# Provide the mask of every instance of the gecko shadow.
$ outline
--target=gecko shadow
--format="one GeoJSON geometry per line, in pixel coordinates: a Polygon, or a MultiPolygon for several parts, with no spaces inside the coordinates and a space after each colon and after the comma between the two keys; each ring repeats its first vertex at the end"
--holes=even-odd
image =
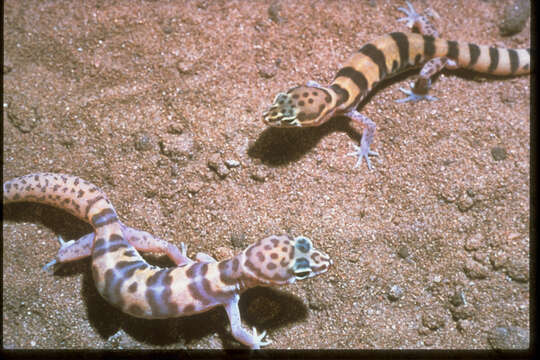
{"type": "MultiPolygon", "coordinates": [[[[81,296],[85,304],[89,323],[103,339],[108,339],[122,329],[131,337],[137,341],[156,346],[176,345],[180,342],[186,344],[217,332],[225,348],[244,348],[233,337],[230,331],[228,318],[222,306],[197,315],[159,320],[139,319],[123,313],[105,301],[97,291],[91,274],[90,257],[55,267],[54,276],[67,277],[82,274],[82,285],[81,296]]],[[[307,308],[299,298],[289,293],[271,288],[256,287],[245,292],[241,297],[239,306],[244,326],[255,327],[260,331],[276,329],[289,323],[304,320],[307,316],[307,308]]],[[[37,203],[24,202],[18,203],[4,204],[3,219],[11,221],[43,224],[67,240],[76,239],[93,231],[90,225],[66,212],[50,206],[37,203]]],[[[149,263],[162,267],[171,267],[175,265],[164,255],[141,254],[149,263]]],[[[57,253],[53,252],[49,255],[51,260],[57,253]]],[[[44,271],[42,276],[52,276],[44,271]]]]}
{"type": "Polygon", "coordinates": [[[317,145],[324,136],[338,131],[347,133],[350,138],[359,143],[361,138],[361,134],[349,124],[349,118],[342,116],[337,116],[330,121],[318,127],[294,128],[283,128],[269,127],[264,130],[253,144],[248,149],[248,156],[259,159],[266,165],[274,167],[283,166],[300,159],[317,145]]]}
{"type": "MultiPolygon", "coordinates": [[[[54,229],[55,234],[60,235],[66,241],[73,239],[77,239],[83,235],[92,232],[93,228],[87,223],[65,211],[48,205],[30,202],[20,202],[16,203],[3,204],[3,219],[19,223],[22,222],[40,224],[50,229],[54,229]]],[[[49,239],[57,243],[56,238],[49,239]]],[[[54,252],[51,257],[57,255],[54,252]]]]}

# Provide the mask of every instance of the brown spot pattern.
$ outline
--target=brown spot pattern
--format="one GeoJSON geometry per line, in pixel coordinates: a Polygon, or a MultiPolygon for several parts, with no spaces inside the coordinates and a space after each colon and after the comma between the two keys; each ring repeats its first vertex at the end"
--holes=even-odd
{"type": "Polygon", "coordinates": [[[129,284],[128,290],[130,293],[134,293],[136,292],[138,287],[138,283],[137,282],[133,282],[130,286],[129,284]]]}

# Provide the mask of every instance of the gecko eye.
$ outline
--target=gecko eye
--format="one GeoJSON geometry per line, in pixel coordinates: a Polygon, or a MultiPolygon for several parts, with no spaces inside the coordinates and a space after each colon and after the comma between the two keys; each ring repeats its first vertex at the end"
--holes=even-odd
{"type": "Polygon", "coordinates": [[[304,258],[297,258],[295,262],[293,269],[295,277],[297,280],[301,280],[309,277],[312,276],[313,272],[311,268],[308,260],[304,258]]]}
{"type": "Polygon", "coordinates": [[[300,269],[295,271],[295,278],[298,280],[302,280],[308,278],[312,273],[312,271],[310,270],[300,269]]]}

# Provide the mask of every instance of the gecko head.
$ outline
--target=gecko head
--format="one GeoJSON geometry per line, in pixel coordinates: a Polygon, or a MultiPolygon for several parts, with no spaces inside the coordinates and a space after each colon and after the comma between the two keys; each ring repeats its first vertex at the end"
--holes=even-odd
{"type": "Polygon", "coordinates": [[[293,127],[318,126],[330,118],[333,114],[336,103],[336,97],[335,92],[328,88],[311,86],[296,86],[284,93],[278,93],[268,110],[263,113],[263,122],[268,125],[275,127],[293,127]]]}
{"type": "Polygon", "coordinates": [[[264,239],[252,245],[245,250],[244,270],[250,277],[255,278],[260,285],[278,285],[285,284],[313,277],[319,274],[326,272],[333,262],[326,254],[314,248],[313,244],[309,238],[302,236],[297,237],[293,239],[285,235],[283,236],[272,236],[264,239]]]}

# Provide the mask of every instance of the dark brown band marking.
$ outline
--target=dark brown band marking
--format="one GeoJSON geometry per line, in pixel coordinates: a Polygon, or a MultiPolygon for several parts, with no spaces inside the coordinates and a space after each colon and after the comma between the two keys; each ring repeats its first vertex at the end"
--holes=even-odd
{"type": "Polygon", "coordinates": [[[193,264],[192,264],[186,272],[186,276],[191,279],[193,279],[204,276],[207,273],[208,269],[208,263],[197,262],[193,264]]]}
{"type": "Polygon", "coordinates": [[[191,296],[196,300],[200,302],[205,306],[210,304],[210,300],[205,297],[202,293],[198,287],[198,283],[199,282],[196,281],[192,282],[188,285],[188,289],[191,296]]]}
{"type": "Polygon", "coordinates": [[[344,103],[348,100],[350,95],[349,95],[348,91],[337,84],[334,84],[329,87],[337,94],[338,99],[336,105],[337,106],[339,106],[344,103]]]}
{"type": "Polygon", "coordinates": [[[114,209],[110,208],[105,208],[99,213],[93,216],[91,220],[91,224],[95,227],[93,228],[98,228],[115,222],[119,220],[118,219],[114,209]]]}
{"type": "Polygon", "coordinates": [[[432,59],[435,53],[435,39],[433,36],[425,35],[423,36],[424,42],[424,54],[425,58],[432,59]]]}
{"type": "Polygon", "coordinates": [[[385,78],[387,74],[386,59],[384,53],[380,50],[374,45],[369,43],[360,48],[359,52],[365,55],[371,59],[378,67],[379,71],[379,81],[385,78]]]}
{"type": "Polygon", "coordinates": [[[206,279],[202,279],[202,285],[203,289],[207,296],[220,302],[224,302],[225,300],[230,298],[234,293],[233,291],[214,291],[212,288],[210,280],[206,279]]]}
{"type": "Polygon", "coordinates": [[[513,74],[515,73],[519,66],[519,57],[517,51],[513,49],[509,49],[506,51],[508,51],[511,69],[511,73],[513,74]]]}
{"type": "Polygon", "coordinates": [[[459,53],[458,43],[455,41],[447,41],[448,46],[447,57],[453,60],[457,60],[459,53]]]}
{"type": "Polygon", "coordinates": [[[168,268],[156,271],[153,275],[149,277],[146,283],[148,287],[145,293],[146,298],[151,308],[152,313],[152,317],[161,318],[174,316],[178,314],[178,306],[170,300],[172,291],[169,285],[172,277],[170,274],[176,268],[168,268]]]}
{"type": "Polygon", "coordinates": [[[409,58],[409,43],[408,36],[401,32],[394,32],[389,34],[395,42],[398,48],[400,60],[400,63],[398,64],[396,69],[391,69],[394,71],[398,71],[405,68],[407,66],[409,58]]]}
{"type": "Polygon", "coordinates": [[[126,240],[121,236],[117,234],[112,234],[106,242],[102,237],[95,242],[94,247],[92,254],[92,258],[95,259],[103,255],[108,252],[113,252],[122,248],[128,248],[126,249],[132,248],[126,240]]]}
{"type": "Polygon", "coordinates": [[[497,69],[499,61],[499,53],[498,49],[494,47],[489,47],[490,64],[487,70],[488,73],[492,73],[493,71],[497,69]]]}
{"type": "Polygon", "coordinates": [[[120,274],[113,269],[108,269],[105,273],[105,286],[102,295],[111,305],[121,308],[124,304],[123,298],[121,292],[120,293],[121,286],[124,280],[120,275],[120,274]]]}
{"type": "Polygon", "coordinates": [[[359,96],[364,95],[367,90],[368,85],[367,80],[364,75],[360,72],[351,67],[344,67],[338,71],[335,78],[342,77],[346,77],[352,80],[359,90],[359,96]]]}
{"type": "Polygon", "coordinates": [[[87,206],[85,210],[85,218],[88,218],[88,214],[93,205],[96,203],[100,200],[104,198],[104,197],[100,195],[96,197],[87,201],[87,206]]]}

